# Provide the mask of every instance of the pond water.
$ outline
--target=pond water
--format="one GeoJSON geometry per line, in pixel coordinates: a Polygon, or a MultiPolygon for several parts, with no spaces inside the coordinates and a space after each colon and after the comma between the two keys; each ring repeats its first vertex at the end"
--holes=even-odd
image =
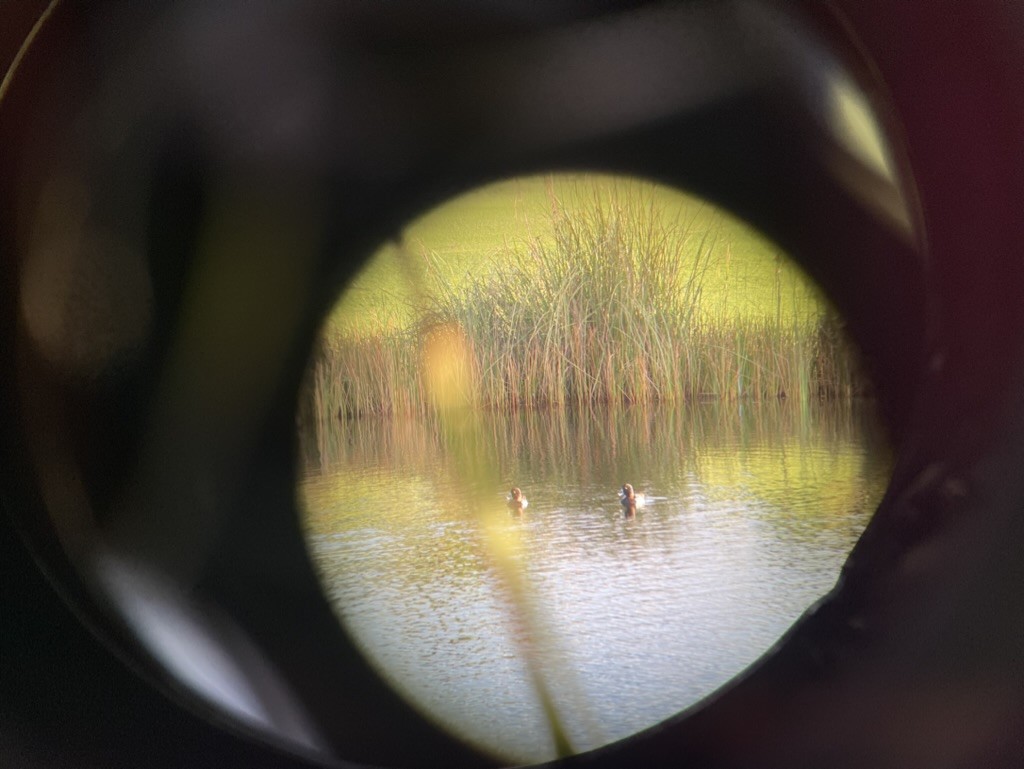
{"type": "Polygon", "coordinates": [[[358,420],[343,424],[334,439],[309,449],[300,491],[310,552],[337,613],[372,665],[406,698],[452,732],[509,761],[531,762],[554,758],[555,744],[536,681],[550,690],[555,710],[574,751],[590,749],[649,727],[708,696],[762,655],[809,606],[832,588],[847,554],[861,534],[888,481],[891,457],[873,421],[870,402],[837,406],[710,404],[579,413],[541,412],[478,416],[471,466],[490,470],[462,478],[467,466],[437,427],[420,420],[358,420]],[[497,527],[507,533],[516,583],[524,586],[530,611],[517,607],[484,529],[479,498],[502,512],[497,527]],[[616,491],[627,480],[652,498],[632,519],[623,514],[616,491]],[[530,504],[520,516],[507,511],[504,500],[512,485],[521,487],[530,504]]]}

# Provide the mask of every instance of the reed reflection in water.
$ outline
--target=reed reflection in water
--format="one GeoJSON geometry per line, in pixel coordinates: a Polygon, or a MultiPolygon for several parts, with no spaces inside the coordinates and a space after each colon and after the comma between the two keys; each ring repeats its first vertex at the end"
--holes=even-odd
{"type": "Polygon", "coordinates": [[[847,555],[884,491],[890,471],[889,453],[874,424],[871,403],[850,402],[801,408],[784,403],[738,404],[734,402],[567,413],[555,410],[481,415],[489,442],[479,450],[498,470],[503,484],[491,490],[499,501],[514,484],[531,500],[528,510],[507,517],[519,545],[514,555],[545,619],[540,637],[526,638],[512,618],[481,540],[477,514],[465,504],[435,425],[419,420],[355,420],[344,424],[333,445],[307,446],[301,490],[309,546],[331,602],[373,666],[425,712],[467,739],[512,761],[552,759],[556,753],[521,652],[528,646],[550,685],[575,750],[591,749],[653,725],[710,694],[760,656],[812,603],[831,588],[847,555]],[[654,499],[633,518],[625,517],[615,492],[627,480],[654,499]]]}

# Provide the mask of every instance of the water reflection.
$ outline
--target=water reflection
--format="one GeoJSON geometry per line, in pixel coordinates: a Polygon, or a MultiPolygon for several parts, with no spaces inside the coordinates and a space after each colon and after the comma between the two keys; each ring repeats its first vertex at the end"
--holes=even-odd
{"type": "Polygon", "coordinates": [[[491,490],[499,506],[516,485],[530,501],[526,510],[509,509],[504,525],[515,534],[513,555],[544,619],[540,630],[525,638],[481,539],[478,516],[463,499],[435,426],[419,420],[358,420],[345,423],[329,444],[312,442],[305,449],[306,477],[301,486],[310,548],[330,598],[367,657],[401,692],[456,732],[512,760],[533,761],[554,758],[554,749],[523,658],[525,648],[539,661],[576,750],[591,748],[650,726],[709,694],[763,653],[808,606],[831,587],[845,558],[881,495],[889,473],[888,453],[865,409],[853,404],[802,409],[784,404],[750,405],[711,403],[686,406],[602,411],[485,414],[481,457],[498,469],[502,485],[491,490]],[[617,492],[627,480],[650,497],[632,516],[620,503],[617,492]]]}

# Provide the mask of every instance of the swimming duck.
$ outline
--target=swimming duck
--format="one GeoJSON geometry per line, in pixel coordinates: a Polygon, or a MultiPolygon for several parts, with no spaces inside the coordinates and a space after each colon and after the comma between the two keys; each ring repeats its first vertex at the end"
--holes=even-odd
{"type": "Polygon", "coordinates": [[[646,495],[643,493],[636,493],[630,483],[625,483],[619,492],[620,503],[627,509],[633,509],[643,507],[646,502],[646,495]]]}
{"type": "Polygon", "coordinates": [[[523,495],[521,490],[517,487],[513,487],[510,492],[507,502],[508,507],[514,509],[521,510],[528,507],[528,500],[523,495]]]}

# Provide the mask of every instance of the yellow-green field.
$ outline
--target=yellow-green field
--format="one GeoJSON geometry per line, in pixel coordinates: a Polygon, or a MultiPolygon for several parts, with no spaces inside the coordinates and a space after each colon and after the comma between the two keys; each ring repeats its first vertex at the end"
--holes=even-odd
{"type": "Polygon", "coordinates": [[[837,320],[803,277],[770,242],[722,211],[678,191],[635,180],[588,174],[519,178],[495,184],[445,204],[409,225],[398,242],[384,246],[350,287],[327,322],[311,375],[306,407],[317,421],[371,414],[430,414],[438,407],[430,398],[457,385],[465,405],[502,409],[718,399],[835,398],[865,390],[837,320]],[[448,383],[439,388],[430,384],[425,349],[447,357],[448,383]]]}
{"type": "Polygon", "coordinates": [[[417,284],[417,270],[432,256],[456,289],[465,285],[471,277],[481,275],[506,258],[508,249],[521,250],[532,240],[551,241],[553,206],[569,210],[628,201],[649,207],[663,229],[694,238],[706,235],[710,252],[699,311],[705,316],[806,323],[821,315],[822,307],[816,293],[805,277],[771,241],[723,210],[676,189],[633,179],[592,174],[568,175],[523,177],[488,185],[436,207],[408,225],[399,242],[384,243],[340,299],[325,328],[326,335],[374,333],[385,327],[404,326],[415,320],[417,291],[427,286],[417,284]]]}

